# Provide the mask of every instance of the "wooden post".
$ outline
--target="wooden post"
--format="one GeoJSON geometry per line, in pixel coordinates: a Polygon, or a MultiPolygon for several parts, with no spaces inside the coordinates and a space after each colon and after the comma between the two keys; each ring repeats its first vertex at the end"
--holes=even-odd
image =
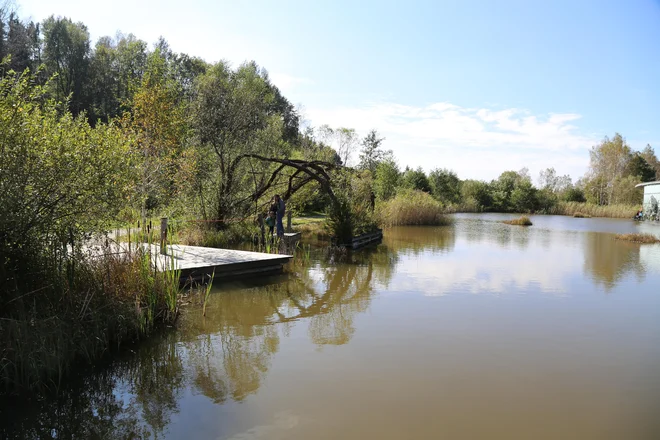
{"type": "Polygon", "coordinates": [[[288,211],[287,214],[287,221],[286,232],[292,232],[292,215],[291,211],[288,211]]]}
{"type": "Polygon", "coordinates": [[[160,252],[162,255],[166,255],[167,253],[166,247],[167,239],[168,217],[162,217],[161,220],[161,224],[160,245],[160,252]]]}

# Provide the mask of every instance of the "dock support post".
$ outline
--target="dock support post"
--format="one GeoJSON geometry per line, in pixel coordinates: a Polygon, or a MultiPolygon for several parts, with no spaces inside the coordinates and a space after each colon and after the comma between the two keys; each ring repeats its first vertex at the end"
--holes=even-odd
{"type": "Polygon", "coordinates": [[[288,211],[287,214],[287,221],[286,232],[292,232],[292,215],[291,211],[288,211]]]}
{"type": "Polygon", "coordinates": [[[160,249],[160,253],[165,256],[167,252],[166,247],[167,240],[168,218],[166,217],[162,217],[161,220],[160,249]]]}

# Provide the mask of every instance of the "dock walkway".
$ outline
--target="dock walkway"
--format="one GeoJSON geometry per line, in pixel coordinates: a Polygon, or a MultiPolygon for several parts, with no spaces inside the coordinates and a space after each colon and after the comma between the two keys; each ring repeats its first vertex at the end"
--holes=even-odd
{"type": "Polygon", "coordinates": [[[166,256],[159,253],[159,246],[152,245],[152,251],[156,258],[161,269],[166,270],[172,267],[172,257],[174,261],[174,268],[181,270],[181,279],[187,281],[191,280],[199,281],[215,272],[216,279],[258,274],[262,275],[282,272],[284,264],[290,261],[293,257],[289,255],[272,254],[266,253],[235,250],[179,245],[167,246],[166,256]]]}
{"type": "MultiPolygon", "coordinates": [[[[161,254],[159,245],[152,244],[150,247],[152,258],[158,269],[163,271],[175,269],[181,271],[181,282],[200,281],[215,273],[215,280],[254,275],[268,275],[283,272],[283,266],[293,258],[291,255],[285,255],[246,251],[212,248],[182,245],[167,245],[165,254],[161,254]]],[[[120,243],[113,246],[111,253],[121,253],[128,252],[128,243],[120,243]]],[[[96,246],[88,247],[92,254],[100,255],[104,253],[103,248],[96,246]]],[[[140,244],[143,248],[148,249],[150,245],[140,244]]],[[[135,243],[130,248],[134,249],[135,243]]]]}

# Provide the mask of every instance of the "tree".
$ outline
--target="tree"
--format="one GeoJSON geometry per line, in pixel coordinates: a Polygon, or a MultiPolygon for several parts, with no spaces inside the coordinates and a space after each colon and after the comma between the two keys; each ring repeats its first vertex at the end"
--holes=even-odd
{"type": "Polygon", "coordinates": [[[533,186],[529,179],[520,179],[516,184],[511,194],[510,204],[512,209],[517,212],[531,212],[535,210],[538,203],[537,198],[537,190],[533,186]]]}
{"type": "Polygon", "coordinates": [[[113,41],[110,37],[101,37],[96,44],[95,49],[90,61],[90,74],[89,85],[93,93],[91,93],[90,108],[88,108],[88,116],[93,124],[99,121],[107,122],[120,115],[121,104],[118,94],[119,73],[117,67],[117,52],[116,47],[113,41]]]}
{"type": "Polygon", "coordinates": [[[643,154],[639,152],[634,152],[631,156],[629,160],[625,174],[633,176],[638,180],[642,182],[648,182],[656,180],[656,171],[645,158],[643,154]]]}
{"type": "Polygon", "coordinates": [[[455,172],[445,169],[434,169],[429,174],[429,181],[433,196],[438,200],[446,204],[456,204],[460,202],[461,195],[460,190],[461,182],[455,172]]]}
{"type": "Polygon", "coordinates": [[[461,189],[461,194],[463,202],[466,208],[477,211],[482,211],[487,209],[492,206],[492,197],[490,193],[489,185],[484,182],[476,180],[466,180],[462,182],[461,189]]]}
{"type": "Polygon", "coordinates": [[[7,25],[8,29],[6,42],[5,45],[7,53],[11,55],[11,61],[8,67],[17,72],[21,72],[29,67],[33,67],[32,58],[32,39],[27,28],[17,17],[13,12],[9,18],[7,25]]]}
{"type": "Polygon", "coordinates": [[[640,153],[643,158],[655,171],[655,177],[656,179],[660,178],[660,162],[656,156],[655,152],[651,145],[647,144],[643,151],[640,153]]]}
{"type": "Polygon", "coordinates": [[[363,139],[361,142],[363,148],[360,154],[360,159],[359,168],[365,170],[370,170],[374,174],[379,163],[386,157],[392,155],[391,150],[386,152],[380,149],[380,147],[385,138],[379,137],[378,132],[373,128],[363,139]]]}
{"type": "Polygon", "coordinates": [[[81,23],[73,23],[70,19],[52,16],[45,20],[43,25],[44,35],[44,61],[50,74],[56,74],[53,84],[54,88],[54,95],[58,101],[66,101],[70,96],[69,107],[75,116],[84,109],[86,104],[84,93],[88,73],[90,53],[90,38],[86,26],[81,23]]]}
{"type": "Polygon", "coordinates": [[[388,158],[377,164],[374,182],[374,192],[379,201],[386,201],[393,197],[396,193],[396,188],[398,187],[401,174],[397,165],[393,158],[388,158]]]}
{"type": "Polygon", "coordinates": [[[145,71],[147,67],[147,61],[148,55],[146,42],[138,39],[132,34],[124,35],[118,33],[115,51],[116,55],[117,83],[116,98],[124,110],[128,110],[133,95],[140,85],[145,71]]]}
{"type": "Polygon", "coordinates": [[[402,184],[405,188],[414,189],[426,192],[431,194],[431,187],[428,179],[422,168],[418,167],[416,170],[408,169],[403,173],[402,180],[402,184]]]}
{"type": "Polygon", "coordinates": [[[340,159],[344,166],[350,166],[350,161],[358,142],[356,130],[343,127],[333,129],[326,124],[318,128],[319,136],[323,142],[331,145],[334,144],[340,159]]]}
{"type": "Polygon", "coordinates": [[[234,215],[245,215],[253,200],[253,191],[272,175],[268,172],[276,165],[267,162],[251,163],[247,157],[252,154],[260,154],[266,157],[284,157],[290,150],[290,146],[282,140],[282,117],[278,114],[269,114],[270,105],[274,98],[272,90],[264,79],[256,63],[246,63],[233,72],[225,62],[220,62],[210,68],[198,81],[192,121],[200,155],[198,171],[200,194],[208,193],[201,205],[210,204],[209,209],[214,215],[219,228],[224,227],[227,219],[234,215]]]}
{"type": "Polygon", "coordinates": [[[124,125],[128,128],[130,138],[134,139],[135,150],[139,159],[137,185],[142,218],[146,218],[147,211],[167,202],[176,190],[173,186],[178,167],[177,163],[181,156],[181,147],[185,128],[182,108],[177,101],[179,95],[177,83],[166,78],[165,58],[157,50],[149,56],[148,67],[140,87],[132,99],[132,112],[125,115],[124,125]]]}
{"type": "MultiPolygon", "coordinates": [[[[526,167],[519,171],[505,171],[495,180],[491,184],[493,203],[493,207],[496,211],[503,212],[508,212],[514,210],[518,210],[521,206],[521,200],[529,200],[529,193],[532,186],[530,176],[526,167]],[[513,192],[519,188],[515,202],[512,198],[513,192]]],[[[534,209],[530,207],[528,210],[534,209]]]]}
{"type": "Polygon", "coordinates": [[[601,143],[591,148],[590,155],[590,161],[589,178],[593,183],[593,185],[589,185],[594,194],[594,201],[600,205],[612,203],[614,192],[614,181],[623,177],[626,171],[631,155],[631,150],[625,140],[620,134],[616,133],[612,139],[605,137],[601,143]]]}

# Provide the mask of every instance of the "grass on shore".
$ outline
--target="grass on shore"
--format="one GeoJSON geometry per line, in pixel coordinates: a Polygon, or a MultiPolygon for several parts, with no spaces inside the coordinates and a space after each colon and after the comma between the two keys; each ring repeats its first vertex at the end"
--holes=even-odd
{"type": "Polygon", "coordinates": [[[380,203],[377,207],[377,218],[379,218],[381,226],[388,227],[410,225],[423,225],[446,226],[452,224],[452,219],[445,215],[445,211],[441,203],[432,198],[432,196],[424,192],[415,190],[400,191],[393,199],[380,203]]]}
{"type": "Polygon", "coordinates": [[[529,218],[529,217],[525,216],[521,216],[521,217],[517,219],[507,220],[502,222],[502,223],[510,225],[528,226],[532,226],[533,224],[529,218]]]}
{"type": "Polygon", "coordinates": [[[631,242],[645,244],[649,244],[660,243],[660,239],[654,235],[646,233],[631,233],[629,234],[617,234],[614,238],[618,240],[631,242]]]}
{"type": "Polygon", "coordinates": [[[637,212],[640,206],[634,205],[598,205],[586,203],[572,202],[559,202],[550,210],[549,214],[573,216],[578,218],[580,213],[584,218],[595,217],[620,218],[632,218],[637,212]]]}
{"type": "Polygon", "coordinates": [[[156,271],[150,253],[140,248],[136,251],[118,253],[112,250],[91,257],[77,253],[52,259],[47,256],[33,256],[21,263],[23,268],[27,264],[39,273],[39,277],[26,277],[23,270],[14,270],[20,266],[0,268],[1,275],[8,282],[1,298],[4,304],[0,317],[0,392],[56,389],[64,377],[70,374],[76,364],[83,363],[91,364],[121,344],[137,340],[149,334],[156,326],[174,323],[177,318],[180,289],[178,271],[156,271]]]}
{"type": "Polygon", "coordinates": [[[582,213],[583,212],[577,212],[573,214],[574,219],[575,218],[591,218],[591,215],[582,213]]]}

